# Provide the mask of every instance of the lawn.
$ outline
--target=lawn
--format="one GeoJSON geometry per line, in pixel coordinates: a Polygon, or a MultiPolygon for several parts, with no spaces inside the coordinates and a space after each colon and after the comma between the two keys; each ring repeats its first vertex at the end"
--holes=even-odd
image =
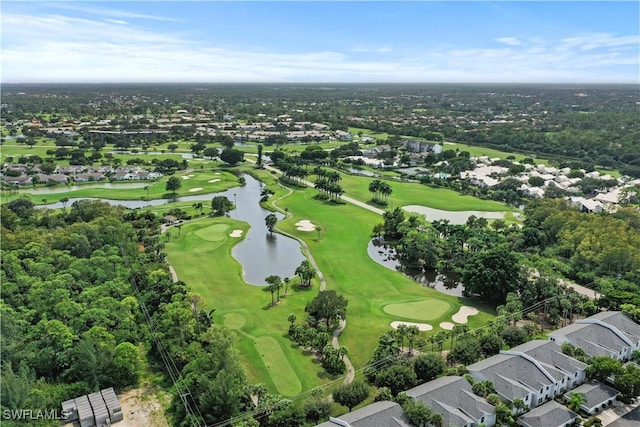
{"type": "MultiPolygon", "coordinates": [[[[41,203],[43,198],[53,203],[64,197],[73,198],[101,198],[115,200],[147,200],[169,198],[175,197],[172,193],[166,191],[166,183],[169,177],[165,176],[157,180],[151,181],[136,181],[137,184],[145,183],[145,187],[125,188],[89,188],[93,185],[106,184],[106,181],[75,185],[79,189],[66,191],[70,186],[59,185],[51,188],[57,193],[49,194],[41,194],[33,195],[30,191],[32,187],[21,188],[17,194],[3,196],[3,201],[9,201],[19,197],[28,197],[36,204],[41,203]],[[85,184],[87,188],[82,188],[85,184]]],[[[198,170],[191,172],[178,172],[173,175],[180,178],[182,187],[175,193],[176,197],[211,193],[224,191],[238,185],[238,179],[236,175],[224,170],[215,171],[207,170],[198,170]]],[[[43,188],[43,184],[35,188],[43,188]]]]}
{"type": "MultiPolygon", "coordinates": [[[[440,210],[459,211],[474,210],[479,211],[513,211],[514,208],[495,201],[481,199],[467,195],[463,195],[453,190],[442,188],[436,188],[417,183],[388,181],[392,188],[393,192],[389,199],[389,204],[383,209],[391,209],[411,204],[417,204],[440,210]]],[[[379,207],[371,202],[372,194],[368,189],[369,184],[376,178],[359,176],[341,173],[340,185],[345,189],[345,195],[370,204],[379,207]]],[[[309,175],[309,180],[315,180],[315,176],[309,175]]]]}
{"type": "MultiPolygon", "coordinates": [[[[381,220],[380,216],[350,204],[332,205],[315,199],[316,190],[309,189],[294,189],[292,194],[276,202],[280,209],[287,208],[293,217],[279,222],[276,226],[306,241],[330,289],[334,289],[348,298],[347,327],[340,338],[340,343],[348,348],[350,357],[356,368],[361,369],[371,357],[380,335],[390,328],[393,320],[424,321],[427,311],[435,329],[422,335],[426,337],[441,330],[438,325],[442,321],[450,321],[461,305],[471,305],[480,308],[480,314],[471,317],[469,325],[473,328],[484,324],[493,317],[492,309],[478,305],[472,300],[450,296],[419,285],[401,274],[382,267],[369,258],[366,250],[372,227],[381,220]],[[294,224],[301,219],[308,219],[323,229],[320,233],[299,231],[294,224]]],[[[174,232],[167,246],[168,258],[181,280],[185,281],[195,293],[201,295],[208,309],[216,308],[214,320],[237,331],[240,359],[250,381],[264,383],[270,390],[291,396],[331,380],[311,357],[305,354],[285,337],[289,324],[287,318],[290,313],[301,319],[305,319],[304,306],[319,291],[316,283],[310,291],[291,290],[277,307],[268,307],[272,296],[260,288],[248,285],[242,281],[241,266],[231,255],[232,246],[239,240],[227,236],[234,229],[247,230],[248,224],[224,217],[206,218],[184,224],[179,237],[174,232]]],[[[268,187],[277,191],[270,199],[275,200],[289,192],[276,186],[274,176],[267,171],[253,171],[268,187]]]]}
{"type": "Polygon", "coordinates": [[[266,385],[269,390],[290,397],[328,381],[320,366],[294,346],[285,336],[289,324],[287,318],[290,313],[303,313],[304,306],[315,294],[311,292],[289,292],[276,307],[269,307],[271,295],[262,288],[245,284],[242,280],[241,266],[231,255],[232,247],[241,239],[228,237],[232,230],[241,229],[245,236],[249,226],[245,223],[225,217],[205,217],[200,220],[184,223],[179,236],[175,232],[166,244],[168,260],[175,269],[179,278],[189,285],[193,291],[201,296],[207,311],[215,308],[214,321],[237,331],[237,348],[240,354],[240,359],[249,381],[266,385]]]}
{"type": "MultiPolygon", "coordinates": [[[[381,216],[350,204],[334,205],[314,199],[316,190],[309,189],[295,189],[292,195],[277,202],[282,208],[286,207],[294,217],[278,222],[278,227],[302,239],[307,243],[327,282],[327,289],[334,289],[350,301],[347,310],[347,326],[339,341],[349,349],[350,357],[357,369],[362,368],[370,358],[380,335],[388,330],[392,321],[399,320],[398,313],[388,314],[383,308],[390,304],[417,303],[439,308],[441,316],[433,318],[435,325],[442,321],[451,321],[451,315],[457,312],[461,305],[473,305],[482,310],[480,314],[470,318],[470,327],[480,326],[492,317],[492,311],[485,307],[480,307],[472,300],[450,296],[419,285],[407,277],[377,264],[367,255],[367,246],[373,226],[381,221],[381,216]],[[320,240],[316,232],[298,231],[294,224],[304,218],[321,227],[320,240]]],[[[414,316],[409,312],[403,314],[403,320],[422,321],[424,315],[414,316]]],[[[441,330],[436,326],[433,333],[441,330]]]]}

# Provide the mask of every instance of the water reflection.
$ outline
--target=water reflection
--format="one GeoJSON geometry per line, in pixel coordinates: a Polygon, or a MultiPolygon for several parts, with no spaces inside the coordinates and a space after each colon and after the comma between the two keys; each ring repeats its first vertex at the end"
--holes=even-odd
{"type": "Polygon", "coordinates": [[[343,168],[351,173],[359,175],[367,176],[372,177],[376,177],[381,176],[378,174],[368,170],[351,167],[343,167],[343,168]]]}
{"type": "MultiPolygon", "coordinates": [[[[259,203],[261,197],[262,183],[248,175],[242,175],[245,179],[245,185],[221,192],[179,197],[172,199],[161,199],[145,201],[127,200],[116,200],[92,198],[72,198],[65,205],[70,206],[76,201],[86,199],[103,201],[113,205],[121,205],[132,209],[169,204],[176,202],[189,202],[202,201],[208,207],[212,198],[216,196],[225,196],[236,204],[236,209],[230,212],[228,216],[248,223],[251,227],[243,240],[233,247],[232,254],[243,266],[243,279],[249,284],[261,286],[266,285],[264,279],[270,275],[278,275],[282,277],[293,277],[295,270],[305,258],[302,253],[300,245],[296,240],[276,233],[272,234],[268,232],[265,223],[265,217],[271,212],[261,207],[259,203]]],[[[36,206],[40,208],[63,208],[63,204],[61,202],[36,206]]],[[[279,220],[284,218],[283,214],[276,213],[279,220]]]]}
{"type": "Polygon", "coordinates": [[[373,239],[369,241],[367,251],[369,256],[376,262],[385,267],[395,271],[400,271],[418,283],[424,286],[429,287],[444,293],[455,296],[462,296],[463,287],[458,281],[459,278],[454,273],[446,273],[435,270],[425,271],[421,269],[416,269],[404,267],[398,259],[397,255],[394,249],[383,244],[380,239],[373,239]]]}

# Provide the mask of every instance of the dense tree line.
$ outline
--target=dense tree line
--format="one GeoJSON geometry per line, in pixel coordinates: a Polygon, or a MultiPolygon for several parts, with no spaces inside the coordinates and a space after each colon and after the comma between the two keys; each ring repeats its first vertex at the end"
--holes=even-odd
{"type": "MultiPolygon", "coordinates": [[[[304,422],[305,413],[286,399],[267,393],[263,386],[248,383],[240,366],[233,344],[233,333],[212,323],[211,312],[205,310],[198,296],[189,293],[186,283],[172,281],[165,259],[164,245],[159,234],[160,219],[153,214],[127,210],[97,201],[79,201],[59,212],[37,209],[28,199],[18,199],[2,206],[1,250],[3,291],[0,306],[2,321],[1,409],[17,409],[50,410],[59,406],[62,401],[112,386],[119,392],[138,385],[145,366],[166,375],[167,387],[174,395],[169,411],[173,425],[213,424],[248,411],[246,423],[265,426],[298,425],[304,422]],[[170,378],[178,380],[174,386],[170,378]]],[[[316,410],[322,407],[322,399],[316,398],[311,406],[316,410]]]]}

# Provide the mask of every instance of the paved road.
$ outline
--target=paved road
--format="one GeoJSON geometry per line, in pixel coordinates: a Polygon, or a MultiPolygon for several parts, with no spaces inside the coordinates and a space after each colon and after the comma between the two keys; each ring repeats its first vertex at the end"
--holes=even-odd
{"type": "Polygon", "coordinates": [[[617,402],[616,406],[605,410],[600,414],[598,416],[602,421],[603,426],[618,427],[636,427],[640,426],[640,403],[635,403],[627,405],[617,402]]]}

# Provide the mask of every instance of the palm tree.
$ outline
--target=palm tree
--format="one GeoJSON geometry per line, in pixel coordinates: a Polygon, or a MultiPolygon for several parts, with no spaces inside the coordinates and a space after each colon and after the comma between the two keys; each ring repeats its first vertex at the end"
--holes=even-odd
{"type": "Polygon", "coordinates": [[[419,334],[419,330],[418,326],[414,325],[410,325],[407,330],[407,334],[409,345],[409,355],[411,356],[413,353],[413,346],[415,341],[419,334]]]}
{"type": "Polygon", "coordinates": [[[369,184],[368,189],[373,194],[372,198],[374,202],[378,202],[378,194],[380,190],[380,184],[383,183],[379,180],[374,180],[369,184]]]}
{"type": "Polygon", "coordinates": [[[568,408],[574,411],[579,411],[581,406],[584,402],[584,394],[579,392],[576,392],[572,393],[568,401],[568,408]]]}
{"type": "Polygon", "coordinates": [[[271,294],[272,301],[271,304],[273,307],[275,304],[274,297],[274,293],[278,292],[278,296],[277,301],[279,301],[279,290],[282,285],[281,283],[281,279],[279,276],[275,275],[271,275],[266,278],[265,277],[265,282],[268,284],[267,289],[271,294]]]}
{"type": "Polygon", "coordinates": [[[295,314],[291,314],[288,316],[288,320],[291,324],[292,326],[295,323],[296,319],[297,318],[295,314]]]}
{"type": "Polygon", "coordinates": [[[397,328],[396,333],[398,337],[399,338],[401,351],[402,351],[403,346],[404,342],[404,338],[407,336],[408,330],[408,325],[402,323],[400,324],[399,324],[397,328]]]}
{"type": "Polygon", "coordinates": [[[286,296],[288,292],[289,282],[290,284],[290,279],[289,277],[285,277],[283,280],[285,285],[285,296],[286,296]]]}
{"type": "Polygon", "coordinates": [[[320,233],[322,230],[323,229],[319,226],[316,226],[315,228],[316,232],[317,230],[318,240],[320,240],[320,233]]]}
{"type": "Polygon", "coordinates": [[[524,411],[527,407],[523,399],[519,398],[516,398],[513,402],[513,407],[515,411],[515,415],[517,415],[524,411]]]}
{"type": "Polygon", "coordinates": [[[393,191],[391,187],[388,183],[384,182],[381,182],[380,186],[379,191],[383,196],[384,198],[382,203],[387,204],[389,195],[391,195],[393,191]]]}
{"type": "Polygon", "coordinates": [[[144,189],[146,191],[147,197],[148,199],[149,195],[149,186],[145,186],[144,189]]]}
{"type": "Polygon", "coordinates": [[[273,230],[278,220],[276,215],[273,213],[271,213],[265,217],[265,222],[267,227],[271,234],[273,234],[273,230]]]}
{"type": "Polygon", "coordinates": [[[66,205],[69,201],[69,198],[68,197],[64,197],[60,199],[60,201],[63,205],[63,209],[66,209],[66,205]]]}

